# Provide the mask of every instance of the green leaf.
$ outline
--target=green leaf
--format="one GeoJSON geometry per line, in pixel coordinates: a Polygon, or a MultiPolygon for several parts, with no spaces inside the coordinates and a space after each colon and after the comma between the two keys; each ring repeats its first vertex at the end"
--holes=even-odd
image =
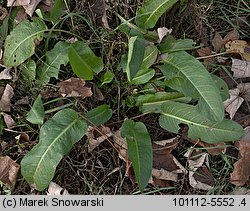
{"type": "Polygon", "coordinates": [[[106,123],[112,116],[112,109],[110,109],[110,106],[103,104],[105,105],[101,105],[91,110],[84,115],[85,118],[91,123],[92,123],[97,126],[106,123]]]}
{"type": "Polygon", "coordinates": [[[125,120],[125,121],[122,126],[121,131],[121,136],[126,138],[126,140],[128,148],[128,156],[129,158],[132,162],[132,164],[139,187],[139,188],[142,192],[147,185],[152,173],[152,159],[153,161],[152,152],[152,145],[150,136],[145,125],[141,122],[135,122],[131,120],[125,120]]]}
{"type": "Polygon", "coordinates": [[[150,79],[154,77],[155,73],[155,70],[151,68],[147,69],[142,69],[137,72],[136,76],[132,79],[131,84],[137,85],[147,83],[150,79]]]}
{"type": "Polygon", "coordinates": [[[188,125],[188,136],[195,140],[200,139],[205,142],[210,143],[215,143],[239,140],[244,134],[244,130],[240,125],[235,122],[231,120],[225,119],[220,122],[215,122],[211,121],[206,118],[200,113],[199,113],[195,107],[191,105],[174,102],[167,102],[162,105],[161,110],[162,115],[161,115],[159,120],[160,126],[168,131],[175,133],[178,133],[179,128],[180,130],[179,124],[184,124],[188,125]]]}
{"type": "Polygon", "coordinates": [[[174,37],[169,35],[169,36],[166,37],[157,47],[161,53],[168,53],[175,52],[179,51],[190,50],[195,48],[195,44],[197,44],[191,39],[181,39],[175,40],[175,38],[174,37]]]}
{"type": "Polygon", "coordinates": [[[164,65],[159,66],[160,69],[166,77],[173,76],[167,82],[167,86],[168,86],[182,93],[186,96],[198,100],[198,108],[201,113],[211,120],[220,121],[224,118],[224,109],[223,102],[220,95],[219,91],[210,75],[203,65],[199,61],[189,54],[184,51],[180,51],[178,52],[170,53],[164,61],[164,65]]]}
{"type": "Polygon", "coordinates": [[[41,191],[48,187],[49,184],[53,178],[56,168],[62,158],[70,151],[74,144],[78,141],[83,137],[87,130],[87,125],[85,121],[79,118],[78,113],[71,109],[64,109],[55,114],[52,118],[45,123],[41,128],[39,136],[39,143],[34,147],[25,155],[21,162],[21,171],[22,175],[29,184],[37,190],[41,191]]]}
{"type": "Polygon", "coordinates": [[[74,42],[76,43],[71,44],[69,51],[69,58],[70,64],[74,72],[78,77],[83,79],[86,80],[92,80],[93,78],[94,72],[98,73],[103,70],[103,62],[101,58],[97,57],[87,44],[81,41],[74,42]]]}
{"type": "Polygon", "coordinates": [[[158,92],[154,94],[152,94],[140,95],[140,96],[136,98],[136,106],[138,106],[140,107],[142,112],[145,113],[159,113],[161,110],[161,106],[162,104],[171,100],[174,101],[182,102],[186,102],[186,103],[190,101],[190,98],[186,98],[182,93],[174,92],[158,92]]]}
{"type": "Polygon", "coordinates": [[[45,115],[45,113],[43,103],[40,95],[39,95],[34,102],[32,107],[30,111],[27,114],[26,120],[33,124],[37,124],[39,125],[43,124],[44,119],[45,115]]]}
{"type": "Polygon", "coordinates": [[[213,80],[217,87],[220,92],[221,97],[223,101],[224,101],[230,97],[229,93],[229,89],[227,83],[221,78],[213,74],[210,74],[213,80]]]}
{"type": "Polygon", "coordinates": [[[144,58],[145,48],[145,39],[137,36],[133,37],[132,36],[129,40],[129,50],[128,54],[126,70],[128,81],[131,82],[131,80],[135,77],[137,73],[141,68],[142,63],[144,58]]]}
{"type": "Polygon", "coordinates": [[[24,63],[20,65],[21,75],[22,84],[25,88],[30,89],[32,85],[32,83],[35,79],[36,77],[36,63],[32,60],[30,59],[28,60],[24,63]]]}
{"type": "Polygon", "coordinates": [[[144,56],[141,67],[142,69],[146,69],[152,66],[155,62],[157,58],[158,54],[158,50],[156,46],[154,45],[148,45],[150,46],[146,46],[144,56]]]}
{"type": "Polygon", "coordinates": [[[114,76],[113,72],[109,71],[106,71],[103,76],[102,81],[102,82],[101,86],[108,83],[112,82],[112,81],[114,77],[114,76]]]}
{"type": "Polygon", "coordinates": [[[43,39],[43,35],[44,31],[46,31],[47,28],[43,21],[39,18],[33,18],[31,22],[27,20],[23,21],[14,28],[13,30],[7,37],[4,44],[4,49],[5,49],[3,57],[4,64],[9,68],[12,67],[16,67],[21,64],[27,59],[33,55],[35,51],[35,42],[36,40],[40,41],[43,39]]]}
{"type": "Polygon", "coordinates": [[[54,47],[53,49],[47,52],[46,53],[46,59],[45,63],[41,68],[37,70],[37,84],[41,86],[47,84],[50,80],[50,78],[55,77],[57,80],[60,69],[61,64],[62,65],[66,66],[69,61],[68,54],[69,44],[65,42],[59,41],[54,47]]]}
{"type": "Polygon", "coordinates": [[[65,5],[64,0],[55,0],[54,5],[50,12],[50,19],[53,24],[55,24],[57,21],[58,23],[58,21],[60,17],[63,13],[64,8],[65,10],[65,5]]]}
{"type": "Polygon", "coordinates": [[[175,4],[178,0],[153,0],[155,1],[150,0],[146,0],[144,4],[138,11],[135,21],[137,25],[138,26],[143,29],[149,29],[154,27],[159,18],[175,4]]]}

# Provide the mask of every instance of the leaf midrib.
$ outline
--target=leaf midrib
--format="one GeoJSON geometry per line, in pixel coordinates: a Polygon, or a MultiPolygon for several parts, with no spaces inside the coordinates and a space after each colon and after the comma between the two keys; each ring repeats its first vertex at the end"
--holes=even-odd
{"type": "MultiPolygon", "coordinates": [[[[162,114],[162,115],[173,118],[174,119],[175,119],[179,120],[188,124],[191,124],[195,126],[200,127],[207,129],[214,129],[218,131],[226,132],[230,132],[233,130],[226,130],[221,128],[217,128],[213,126],[209,126],[200,124],[195,122],[189,121],[191,120],[184,119],[180,117],[170,114],[164,112],[160,114],[162,114]]],[[[236,132],[238,131],[234,131],[232,132],[236,132]]]]}

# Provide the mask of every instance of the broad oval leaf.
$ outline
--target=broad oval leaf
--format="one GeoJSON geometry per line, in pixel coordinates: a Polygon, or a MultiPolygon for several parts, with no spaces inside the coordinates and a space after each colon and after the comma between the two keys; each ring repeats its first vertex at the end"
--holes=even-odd
{"type": "Polygon", "coordinates": [[[166,59],[164,59],[164,65],[159,66],[160,69],[166,77],[172,76],[172,78],[169,78],[166,85],[184,94],[185,96],[194,98],[194,99],[198,100],[198,107],[201,113],[209,119],[217,121],[221,121],[224,117],[224,109],[223,102],[218,89],[211,76],[202,64],[196,59],[185,51],[180,51],[178,52],[170,53],[166,59]]]}
{"type": "Polygon", "coordinates": [[[47,28],[44,22],[39,18],[34,18],[30,21],[26,20],[17,25],[13,30],[6,38],[4,45],[5,50],[4,52],[3,59],[5,66],[9,67],[15,67],[21,64],[27,59],[33,55],[35,51],[35,43],[36,41],[40,41],[43,39],[43,35],[44,31],[46,31],[47,28]]]}
{"type": "Polygon", "coordinates": [[[39,125],[43,124],[44,119],[45,115],[45,113],[43,103],[41,97],[41,95],[39,95],[34,102],[32,107],[30,111],[27,114],[27,118],[26,116],[27,121],[28,121],[33,124],[37,124],[39,125]]]}
{"type": "Polygon", "coordinates": [[[41,128],[39,136],[39,143],[28,152],[24,157],[21,162],[21,172],[26,181],[33,187],[38,190],[41,191],[48,187],[49,184],[53,178],[56,168],[61,159],[70,151],[74,144],[78,141],[83,137],[87,130],[87,125],[85,120],[80,119],[77,112],[71,109],[64,109],[55,114],[52,118],[45,123],[41,128]]]}
{"type": "Polygon", "coordinates": [[[53,49],[47,52],[46,53],[46,60],[44,64],[41,68],[37,70],[37,84],[41,86],[47,84],[50,80],[50,78],[55,77],[57,80],[60,69],[61,64],[62,65],[66,66],[69,61],[68,54],[69,44],[65,42],[59,41],[54,47],[53,49]]]}
{"type": "Polygon", "coordinates": [[[94,53],[87,44],[81,41],[74,42],[76,43],[71,44],[69,51],[69,61],[72,68],[74,72],[78,77],[83,79],[86,80],[92,80],[94,75],[94,73],[98,73],[102,71],[103,69],[103,63],[102,58],[96,56],[94,53]]]}
{"type": "Polygon", "coordinates": [[[179,124],[184,124],[188,125],[188,136],[194,140],[200,139],[205,142],[210,143],[215,143],[239,140],[244,134],[244,130],[240,125],[233,121],[228,119],[225,119],[220,122],[214,122],[209,120],[199,113],[195,107],[191,105],[174,102],[167,102],[162,105],[161,110],[161,115],[159,120],[160,126],[168,131],[175,133],[178,133],[179,129],[180,129],[179,124]]]}
{"type": "Polygon", "coordinates": [[[150,136],[145,125],[141,122],[135,122],[131,120],[125,120],[125,121],[122,126],[121,131],[121,136],[126,138],[127,145],[128,149],[128,156],[131,161],[139,187],[139,188],[142,192],[147,185],[152,173],[152,145],[150,136]]]}
{"type": "Polygon", "coordinates": [[[153,0],[155,1],[150,0],[146,0],[144,4],[138,11],[135,21],[137,25],[138,26],[143,29],[148,29],[153,28],[160,17],[175,4],[178,0],[153,0]]]}
{"type": "Polygon", "coordinates": [[[137,36],[136,36],[129,38],[129,44],[128,42],[129,48],[127,62],[126,70],[128,81],[131,82],[141,68],[142,63],[144,58],[145,48],[145,39],[137,36]]]}
{"type": "Polygon", "coordinates": [[[112,108],[111,110],[110,106],[104,104],[104,105],[97,106],[97,107],[91,110],[84,115],[84,116],[88,121],[90,124],[94,124],[94,125],[98,126],[105,123],[106,122],[112,117],[112,108]]]}

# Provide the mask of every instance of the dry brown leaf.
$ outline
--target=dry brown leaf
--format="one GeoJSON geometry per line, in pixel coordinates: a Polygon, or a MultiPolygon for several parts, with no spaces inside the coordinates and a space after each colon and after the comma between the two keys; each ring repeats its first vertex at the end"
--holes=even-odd
{"type": "Polygon", "coordinates": [[[236,78],[243,78],[250,77],[250,61],[246,61],[238,59],[236,59],[232,58],[232,65],[231,69],[233,72],[233,77],[236,78]]]}
{"type": "Polygon", "coordinates": [[[231,30],[233,31],[228,32],[228,33],[224,38],[224,42],[226,43],[230,41],[239,40],[240,36],[238,31],[235,29],[231,30]]]}
{"type": "Polygon", "coordinates": [[[156,178],[162,180],[177,181],[178,179],[178,175],[181,173],[185,173],[186,171],[185,169],[171,153],[173,149],[177,147],[179,141],[179,137],[177,137],[172,139],[161,141],[153,142],[153,165],[152,174],[153,178],[156,178]]]}
{"type": "Polygon", "coordinates": [[[235,185],[238,186],[242,186],[249,180],[250,172],[250,130],[250,126],[249,126],[245,128],[246,135],[239,141],[235,143],[239,150],[239,156],[238,154],[239,160],[234,163],[234,169],[232,175],[231,173],[231,177],[230,182],[235,185]]]}
{"type": "Polygon", "coordinates": [[[57,85],[60,87],[58,92],[64,97],[79,97],[83,99],[87,97],[93,96],[92,95],[92,93],[91,88],[85,86],[85,82],[83,79],[77,78],[73,78],[73,77],[69,79],[58,83],[57,85]]]}
{"type": "Polygon", "coordinates": [[[0,179],[9,189],[13,189],[15,185],[17,176],[20,166],[8,156],[3,156],[5,157],[0,157],[0,179]]]}
{"type": "Polygon", "coordinates": [[[230,41],[225,44],[226,52],[232,53],[236,53],[240,54],[242,59],[246,61],[250,61],[250,46],[246,41],[242,40],[233,40],[235,41],[230,41]]]}
{"type": "Polygon", "coordinates": [[[169,29],[165,27],[162,27],[157,29],[158,36],[159,38],[158,43],[161,43],[162,39],[168,34],[171,34],[172,33],[172,29],[169,29]]]}
{"type": "Polygon", "coordinates": [[[23,9],[24,8],[26,13],[27,13],[31,18],[38,5],[42,0],[30,0],[30,3],[27,5],[23,5],[23,9]]]}
{"type": "Polygon", "coordinates": [[[98,100],[99,101],[103,101],[105,99],[101,91],[97,86],[96,84],[92,83],[91,82],[93,93],[94,98],[98,100]]]}
{"type": "Polygon", "coordinates": [[[236,187],[234,191],[231,192],[231,195],[250,195],[250,189],[245,188],[241,187],[236,187]]]}
{"type": "Polygon", "coordinates": [[[114,144],[117,149],[119,154],[119,158],[123,160],[126,164],[126,168],[125,175],[126,176],[130,178],[132,182],[135,182],[135,179],[131,172],[132,171],[131,168],[132,162],[129,160],[127,150],[127,144],[126,139],[121,137],[121,134],[120,129],[115,132],[113,132],[113,136],[114,144]]]}
{"type": "Polygon", "coordinates": [[[42,2],[40,3],[38,8],[45,12],[48,12],[52,10],[54,3],[54,1],[52,0],[42,0],[42,2]]]}
{"type": "Polygon", "coordinates": [[[60,187],[60,186],[53,182],[50,182],[47,193],[47,195],[70,195],[68,191],[65,189],[60,187]]]}
{"type": "Polygon", "coordinates": [[[224,45],[225,43],[223,39],[219,33],[217,32],[216,31],[214,39],[212,40],[212,44],[214,48],[215,52],[216,52],[218,53],[224,45]]]}
{"type": "Polygon", "coordinates": [[[107,127],[100,125],[102,126],[95,127],[89,126],[87,131],[88,147],[88,152],[92,152],[95,148],[99,146],[102,142],[106,140],[113,135],[109,127],[107,127]]]}
{"type": "Polygon", "coordinates": [[[108,23],[106,11],[108,8],[107,3],[106,5],[105,0],[96,0],[94,4],[92,6],[92,10],[95,16],[95,20],[97,25],[103,25],[106,29],[110,30],[109,24],[108,23]]]}
{"type": "Polygon", "coordinates": [[[243,102],[244,100],[240,95],[241,92],[240,92],[239,88],[234,88],[236,89],[229,90],[229,92],[230,98],[223,102],[225,110],[230,114],[230,119],[233,119],[234,116],[237,111],[243,102]]]}
{"type": "Polygon", "coordinates": [[[243,100],[250,101],[250,83],[239,83],[237,86],[237,88],[240,90],[241,96],[245,99],[243,100]]]}
{"type": "Polygon", "coordinates": [[[7,9],[3,7],[0,5],[0,19],[1,21],[5,19],[8,15],[8,13],[7,9]]]}
{"type": "Polygon", "coordinates": [[[13,98],[14,93],[13,89],[8,83],[5,87],[3,94],[0,101],[0,107],[1,111],[6,112],[10,112],[11,108],[11,101],[10,103],[12,96],[13,98]]]}
{"type": "Polygon", "coordinates": [[[20,9],[19,9],[14,20],[16,24],[18,24],[23,21],[27,19],[27,14],[24,9],[24,8],[20,9]]]}
{"type": "MultiPolygon", "coordinates": [[[[212,52],[210,48],[209,47],[205,47],[203,48],[197,49],[197,52],[200,57],[202,57],[212,55],[212,52]]],[[[216,58],[214,57],[210,57],[212,58],[204,58],[203,61],[204,66],[209,70],[211,69],[211,65],[215,63],[216,63],[216,58]]]]}
{"type": "Polygon", "coordinates": [[[15,124],[15,122],[9,114],[4,113],[2,114],[4,118],[4,121],[8,129],[12,128],[15,124]]]}
{"type": "Polygon", "coordinates": [[[8,68],[4,69],[4,70],[0,72],[0,80],[7,80],[12,79],[12,76],[10,74],[10,69],[6,69],[8,68]]]}
{"type": "Polygon", "coordinates": [[[7,5],[8,7],[15,6],[20,6],[29,5],[31,0],[7,0],[7,5]]]}
{"type": "Polygon", "coordinates": [[[16,142],[18,143],[22,143],[29,142],[30,138],[29,140],[29,135],[26,133],[23,133],[19,134],[19,135],[15,137],[16,142]]]}
{"type": "Polygon", "coordinates": [[[29,105],[29,98],[30,97],[26,96],[20,99],[15,102],[15,105],[29,105]]]}
{"type": "Polygon", "coordinates": [[[195,150],[192,148],[189,149],[184,156],[188,158],[189,176],[189,182],[192,187],[203,190],[210,190],[213,188],[214,184],[214,178],[210,170],[209,165],[208,157],[208,153],[200,152],[200,150],[195,150]]]}

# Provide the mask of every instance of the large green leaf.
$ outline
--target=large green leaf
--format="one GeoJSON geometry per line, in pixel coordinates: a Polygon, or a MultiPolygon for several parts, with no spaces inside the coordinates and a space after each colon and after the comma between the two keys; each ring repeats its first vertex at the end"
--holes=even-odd
{"type": "Polygon", "coordinates": [[[143,84],[149,81],[155,74],[155,70],[151,68],[148,68],[154,64],[157,58],[158,54],[158,50],[156,46],[154,45],[148,45],[150,46],[146,46],[143,60],[141,65],[141,69],[140,69],[132,80],[131,83],[132,84],[138,85],[139,84],[143,84]]]}
{"type": "Polygon", "coordinates": [[[129,48],[127,62],[126,70],[128,81],[131,82],[131,81],[136,75],[141,68],[142,63],[144,58],[145,48],[145,39],[137,36],[136,36],[129,38],[129,44],[128,42],[129,48]]]}
{"type": "Polygon", "coordinates": [[[214,122],[209,120],[202,115],[197,110],[194,106],[182,103],[174,102],[167,102],[162,105],[161,110],[162,115],[160,117],[159,121],[161,127],[169,131],[174,133],[178,133],[181,123],[188,125],[188,136],[193,139],[199,139],[205,142],[210,143],[215,143],[231,141],[239,140],[244,134],[244,129],[240,125],[233,121],[228,119],[225,119],[220,122],[214,122]]]}
{"type": "Polygon", "coordinates": [[[105,105],[101,105],[91,110],[84,115],[84,117],[88,120],[89,124],[93,124],[97,126],[103,124],[109,120],[112,116],[112,108],[111,110],[110,106],[103,104],[105,105]]]}
{"type": "Polygon", "coordinates": [[[195,44],[197,44],[191,39],[180,39],[176,40],[173,36],[170,35],[166,37],[157,47],[161,53],[169,53],[179,51],[181,51],[193,49],[195,48],[195,44]]]}
{"type": "Polygon", "coordinates": [[[167,84],[170,87],[184,94],[185,96],[194,98],[194,99],[198,100],[198,108],[201,113],[211,120],[220,121],[224,118],[224,108],[221,96],[219,91],[211,76],[205,68],[199,61],[189,54],[184,51],[180,51],[178,52],[170,53],[166,59],[164,59],[164,65],[159,66],[160,69],[166,77],[168,79],[167,84]]]}
{"type": "Polygon", "coordinates": [[[36,43],[42,40],[44,31],[46,31],[47,28],[43,21],[39,18],[34,18],[30,21],[26,20],[17,25],[13,30],[7,37],[5,41],[4,46],[5,51],[4,52],[3,59],[5,66],[9,67],[15,67],[21,64],[27,59],[33,55],[35,51],[36,43]]]}
{"type": "Polygon", "coordinates": [[[21,172],[26,181],[33,187],[38,190],[41,191],[48,187],[49,184],[53,178],[56,168],[61,159],[70,151],[74,144],[78,141],[83,137],[87,130],[87,125],[85,121],[79,118],[78,113],[71,109],[64,109],[55,114],[52,118],[45,123],[41,128],[39,136],[39,143],[29,151],[21,161],[21,172]]]}
{"type": "Polygon", "coordinates": [[[39,95],[34,102],[32,107],[30,111],[27,114],[27,118],[26,116],[27,121],[28,121],[33,124],[37,124],[39,125],[43,124],[44,119],[45,115],[45,113],[43,103],[41,97],[41,95],[39,95]]]}
{"type": "Polygon", "coordinates": [[[164,103],[170,101],[168,100],[172,100],[180,102],[189,102],[190,100],[190,98],[185,98],[183,94],[176,92],[158,92],[154,94],[152,94],[140,95],[140,96],[136,98],[136,105],[140,107],[142,112],[145,113],[151,112],[155,113],[159,113],[161,110],[161,105],[164,103]]]}
{"type": "Polygon", "coordinates": [[[66,66],[69,61],[68,54],[69,44],[65,42],[59,41],[54,47],[53,49],[47,52],[46,53],[46,59],[45,63],[41,68],[37,70],[37,84],[40,85],[44,85],[48,83],[51,77],[52,78],[53,77],[57,79],[60,70],[60,66],[62,65],[66,66]]]}
{"type": "Polygon", "coordinates": [[[86,80],[92,80],[93,78],[94,73],[98,73],[103,70],[103,62],[101,58],[96,56],[94,53],[87,44],[81,41],[74,42],[76,43],[71,44],[69,51],[69,61],[72,68],[74,72],[78,77],[83,79],[86,80]]]}
{"type": "Polygon", "coordinates": [[[175,4],[178,0],[146,0],[144,4],[138,11],[135,21],[137,25],[138,26],[143,29],[148,29],[153,28],[160,17],[175,4]]]}
{"type": "Polygon", "coordinates": [[[125,121],[122,126],[121,131],[121,136],[126,138],[126,140],[128,148],[128,154],[129,158],[132,162],[132,164],[139,187],[142,192],[147,185],[152,173],[152,146],[151,139],[146,127],[145,126],[142,122],[135,122],[131,120],[125,120],[125,121]]]}

